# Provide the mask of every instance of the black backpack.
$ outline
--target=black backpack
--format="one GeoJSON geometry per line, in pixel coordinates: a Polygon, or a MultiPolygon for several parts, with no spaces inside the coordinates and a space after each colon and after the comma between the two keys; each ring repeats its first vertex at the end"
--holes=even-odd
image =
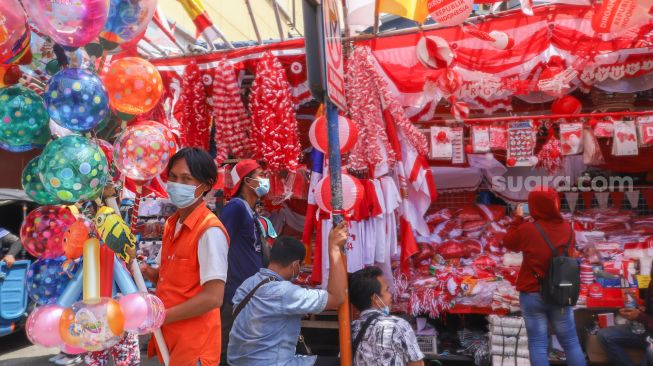
{"type": "Polygon", "coordinates": [[[551,242],[539,224],[535,222],[535,226],[553,253],[549,266],[549,270],[544,277],[535,273],[536,278],[540,281],[540,291],[544,302],[551,305],[564,306],[575,306],[579,297],[580,287],[580,267],[576,258],[569,257],[569,248],[571,244],[573,235],[573,229],[572,227],[570,237],[564,248],[563,254],[559,255],[551,242]]]}

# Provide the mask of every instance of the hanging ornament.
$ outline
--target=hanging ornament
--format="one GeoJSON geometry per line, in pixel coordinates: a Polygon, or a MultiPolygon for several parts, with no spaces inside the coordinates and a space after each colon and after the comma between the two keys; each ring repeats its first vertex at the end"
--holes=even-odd
{"type": "Polygon", "coordinates": [[[566,67],[564,59],[559,56],[552,56],[549,60],[546,66],[540,75],[537,84],[539,90],[549,95],[557,97],[561,97],[567,94],[571,88],[570,83],[578,76],[578,72],[572,68],[566,67]]]}
{"type": "MultiPolygon", "coordinates": [[[[359,203],[363,196],[364,192],[364,188],[358,179],[346,173],[341,173],[342,187],[342,211],[346,212],[350,211],[359,203]]],[[[329,173],[327,174],[316,184],[314,192],[315,199],[318,206],[322,211],[330,213],[338,213],[333,211],[331,186],[329,173]]]]}
{"type": "Polygon", "coordinates": [[[488,32],[490,36],[495,40],[491,42],[493,47],[502,50],[508,50],[512,49],[515,43],[514,38],[510,37],[506,32],[493,30],[495,31],[488,32]]]}
{"type": "Polygon", "coordinates": [[[649,10],[653,4],[647,0],[603,0],[595,11],[592,20],[592,27],[595,32],[600,33],[616,33],[650,21],[649,10]]]}
{"type": "Polygon", "coordinates": [[[429,12],[433,20],[444,26],[455,26],[461,24],[469,17],[473,10],[474,0],[428,0],[427,7],[429,12]]]}
{"type": "MultiPolygon", "coordinates": [[[[340,149],[340,153],[345,153],[350,151],[356,143],[358,139],[358,131],[356,126],[349,118],[339,115],[338,118],[338,133],[340,149]]],[[[328,152],[328,133],[327,128],[328,122],[326,117],[322,116],[316,119],[311,126],[309,132],[309,138],[313,147],[314,147],[321,152],[327,154],[328,152]]]]}
{"type": "Polygon", "coordinates": [[[180,120],[182,126],[180,133],[182,147],[200,147],[208,151],[210,135],[210,120],[209,113],[206,102],[206,94],[202,79],[201,71],[194,58],[190,64],[186,66],[182,79],[181,95],[178,104],[182,113],[180,120]]]}
{"type": "Polygon", "coordinates": [[[453,156],[452,133],[451,127],[433,126],[431,129],[431,151],[430,158],[438,160],[451,160],[453,156]]]}
{"type": "Polygon", "coordinates": [[[454,55],[448,42],[442,38],[437,36],[424,36],[418,42],[416,48],[418,60],[427,68],[436,69],[441,69],[450,66],[454,58],[454,55]]]}
{"type": "Polygon", "coordinates": [[[448,68],[445,72],[440,75],[436,82],[437,86],[445,97],[449,97],[456,94],[455,93],[459,90],[462,85],[462,78],[459,73],[452,68],[448,68]]]}
{"type": "Polygon", "coordinates": [[[543,145],[541,149],[537,155],[538,161],[539,159],[537,166],[545,169],[548,175],[552,175],[559,170],[562,165],[561,155],[560,150],[561,149],[560,140],[557,139],[553,133],[550,133],[547,142],[543,145]]]}
{"type": "Polygon", "coordinates": [[[452,101],[451,113],[455,120],[461,123],[463,120],[468,118],[470,111],[470,107],[468,103],[460,101],[456,101],[455,97],[451,97],[452,101]]]}
{"type": "Polygon", "coordinates": [[[569,95],[567,95],[555,100],[552,104],[551,107],[552,114],[576,114],[580,113],[582,109],[582,105],[580,101],[576,98],[569,95]]]}
{"type": "Polygon", "coordinates": [[[583,151],[582,134],[583,124],[578,122],[572,123],[564,123],[559,125],[560,129],[560,135],[561,151],[563,155],[572,155],[581,153],[583,151]]]}

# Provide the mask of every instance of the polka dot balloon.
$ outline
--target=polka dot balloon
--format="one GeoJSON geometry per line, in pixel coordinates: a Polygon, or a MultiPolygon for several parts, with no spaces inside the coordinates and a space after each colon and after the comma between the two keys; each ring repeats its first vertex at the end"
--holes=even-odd
{"type": "Polygon", "coordinates": [[[48,119],[48,115],[42,99],[34,92],[22,86],[14,86],[6,88],[0,89],[0,148],[13,152],[26,151],[32,149],[36,145],[45,139],[49,138],[48,119]]]}
{"type": "Polygon", "coordinates": [[[49,205],[39,207],[28,214],[21,226],[20,235],[21,241],[25,249],[34,257],[50,259],[59,257],[64,254],[63,247],[63,236],[67,229],[67,227],[75,221],[74,215],[65,207],[49,205]]]}
{"type": "Polygon", "coordinates": [[[44,150],[39,161],[40,178],[46,190],[63,202],[72,203],[82,200],[91,200],[99,196],[107,180],[107,174],[109,169],[106,157],[99,146],[82,136],[70,135],[58,139],[49,143],[44,150]]]}
{"type": "Polygon", "coordinates": [[[109,97],[109,101],[112,108],[120,112],[131,115],[139,115],[148,112],[154,108],[161,97],[163,89],[161,76],[154,66],[146,60],[136,57],[126,57],[112,63],[109,71],[104,78],[105,83],[109,97]]]}
{"type": "Polygon", "coordinates": [[[109,112],[107,93],[99,77],[95,74],[83,69],[75,68],[68,68],[60,71],[51,78],[44,94],[44,98],[50,117],[59,125],[70,130],[79,132],[88,131],[98,125],[109,112]]]}
{"type": "Polygon", "coordinates": [[[48,192],[43,185],[40,178],[38,168],[39,158],[38,156],[29,161],[24,169],[22,175],[22,186],[27,195],[40,205],[48,205],[60,203],[60,200],[48,192]]]}
{"type": "Polygon", "coordinates": [[[176,148],[176,143],[172,140],[164,133],[165,127],[156,127],[152,125],[142,124],[130,126],[115,140],[113,156],[115,165],[120,172],[129,178],[139,181],[146,181],[159,175],[165,168],[171,156],[176,148]]]}
{"type": "Polygon", "coordinates": [[[31,265],[26,277],[28,293],[31,299],[39,305],[43,305],[55,303],[60,295],[63,291],[70,280],[70,277],[64,273],[63,264],[66,258],[60,257],[53,259],[40,259],[36,261],[31,265]]]}

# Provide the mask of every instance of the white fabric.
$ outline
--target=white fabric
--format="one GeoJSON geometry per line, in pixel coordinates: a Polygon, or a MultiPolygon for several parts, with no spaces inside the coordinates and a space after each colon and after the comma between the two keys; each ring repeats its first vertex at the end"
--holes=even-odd
{"type": "MultiPolygon", "coordinates": [[[[410,224],[414,231],[421,235],[425,236],[430,234],[430,230],[424,219],[424,216],[431,205],[432,199],[427,182],[425,169],[421,169],[415,181],[408,181],[408,199],[404,200],[402,207],[402,215],[410,224]]],[[[401,141],[402,161],[407,181],[417,161],[418,155],[417,151],[411,146],[407,142],[402,133],[398,132],[401,141]]]]}
{"type": "Polygon", "coordinates": [[[385,257],[386,259],[398,254],[397,223],[395,212],[399,207],[401,202],[401,196],[394,179],[387,176],[380,179],[384,197],[385,209],[385,223],[386,239],[388,244],[389,252],[385,257]]]}
{"type": "Polygon", "coordinates": [[[318,235],[322,235],[322,289],[328,289],[329,266],[328,237],[330,229],[332,226],[332,221],[329,219],[325,220],[321,220],[321,233],[318,233],[318,235]]]}
{"type": "MultiPolygon", "coordinates": [[[[352,221],[349,224],[349,229],[348,231],[349,235],[348,240],[346,245],[347,265],[348,272],[351,273],[363,268],[364,264],[364,258],[363,260],[364,251],[365,233],[364,222],[352,221]]],[[[328,259],[328,251],[327,256],[323,258],[328,259]]],[[[323,245],[323,247],[328,247],[328,244],[327,245],[323,245]]],[[[322,243],[329,243],[325,241],[322,243]]]]}
{"type": "Polygon", "coordinates": [[[505,357],[497,355],[493,355],[492,358],[492,365],[495,366],[531,366],[530,362],[528,358],[523,358],[505,357]]]}
{"type": "MultiPolygon", "coordinates": [[[[218,280],[226,282],[228,265],[227,257],[228,251],[228,243],[225,235],[223,231],[216,227],[210,227],[200,238],[198,244],[198,257],[200,269],[200,285],[212,280],[218,280]]],[[[155,261],[157,265],[161,264],[161,251],[159,251],[155,261]]],[[[175,229],[175,236],[182,224],[177,222],[175,229]]]]}
{"type": "Polygon", "coordinates": [[[483,174],[480,168],[474,167],[463,168],[453,167],[431,167],[432,174],[435,182],[436,188],[439,193],[463,191],[473,191],[477,190],[481,183],[483,178],[483,174]]]}
{"type": "Polygon", "coordinates": [[[389,251],[389,242],[387,241],[386,226],[387,211],[382,186],[380,180],[376,179],[371,182],[373,182],[375,189],[376,196],[383,213],[379,216],[373,218],[375,234],[375,240],[374,261],[381,263],[386,262],[386,252],[389,251]]]}

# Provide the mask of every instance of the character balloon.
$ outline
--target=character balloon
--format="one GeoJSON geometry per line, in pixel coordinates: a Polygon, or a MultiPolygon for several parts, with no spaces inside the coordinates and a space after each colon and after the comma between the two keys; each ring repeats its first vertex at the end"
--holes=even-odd
{"type": "Polygon", "coordinates": [[[58,139],[49,143],[44,150],[39,161],[39,168],[41,180],[47,191],[62,201],[72,203],[86,199],[94,199],[100,194],[107,180],[108,164],[103,152],[98,145],[84,137],[73,135],[69,135],[58,139]]]}
{"type": "Polygon", "coordinates": [[[34,92],[22,86],[14,86],[0,89],[0,148],[10,151],[16,152],[30,150],[39,142],[49,137],[47,126],[48,124],[48,114],[41,98],[34,92]]]}
{"type": "Polygon", "coordinates": [[[20,234],[21,240],[24,247],[32,256],[39,258],[53,258],[60,257],[63,253],[62,241],[64,233],[68,226],[75,221],[74,215],[66,208],[62,206],[41,206],[29,213],[23,222],[21,227],[20,234]]]}
{"type": "Polygon", "coordinates": [[[60,203],[60,200],[48,192],[43,185],[40,178],[38,169],[39,157],[37,156],[28,162],[22,173],[22,186],[26,194],[37,203],[41,205],[51,205],[60,203]]]}
{"type": "Polygon", "coordinates": [[[44,99],[52,119],[61,126],[67,129],[75,131],[88,131],[98,125],[109,112],[107,94],[100,78],[95,74],[83,69],[69,68],[58,72],[49,81],[44,95],[44,99]]]}
{"type": "Polygon", "coordinates": [[[127,262],[131,261],[128,252],[129,249],[135,249],[136,239],[129,227],[122,219],[119,215],[115,213],[113,209],[107,206],[103,206],[98,211],[95,219],[95,223],[99,234],[103,242],[122,259],[127,262]]]}
{"type": "Polygon", "coordinates": [[[76,259],[81,257],[83,253],[83,245],[85,241],[91,237],[97,237],[97,232],[94,223],[90,220],[83,217],[78,217],[76,221],[69,225],[63,237],[63,248],[65,257],[69,259],[76,259]]]}
{"type": "Polygon", "coordinates": [[[93,40],[98,36],[107,20],[109,9],[109,2],[105,0],[86,0],[64,1],[40,0],[23,1],[30,19],[39,30],[60,45],[70,47],[81,47],[93,40]]]}
{"type": "Polygon", "coordinates": [[[147,112],[153,109],[158,102],[162,94],[163,89],[161,76],[155,67],[149,61],[136,57],[127,57],[118,60],[112,63],[110,68],[104,79],[108,94],[111,107],[119,112],[131,115],[139,115],[147,112]]]}

